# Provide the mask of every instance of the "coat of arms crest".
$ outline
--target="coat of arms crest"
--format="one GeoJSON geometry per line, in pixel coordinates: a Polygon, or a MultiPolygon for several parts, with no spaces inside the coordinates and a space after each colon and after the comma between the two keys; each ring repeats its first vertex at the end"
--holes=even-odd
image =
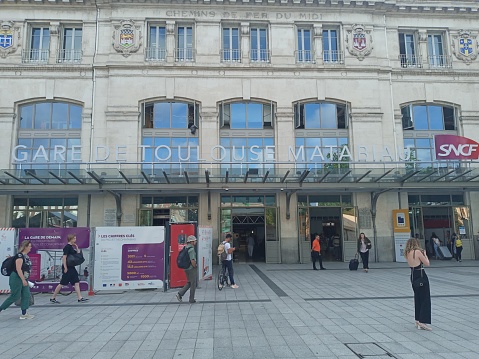
{"type": "Polygon", "coordinates": [[[453,38],[452,47],[453,52],[457,59],[461,60],[468,65],[477,58],[478,48],[477,35],[473,35],[471,31],[464,30],[460,30],[453,38]]]}
{"type": "Polygon", "coordinates": [[[373,42],[371,34],[371,30],[366,29],[364,25],[355,24],[347,31],[346,44],[348,50],[351,55],[355,56],[362,61],[365,57],[371,53],[373,48],[372,43],[373,42]]]}
{"type": "Polygon", "coordinates": [[[122,20],[119,25],[114,26],[115,29],[113,33],[113,46],[115,50],[121,53],[126,57],[139,50],[141,44],[142,36],[141,31],[141,27],[136,25],[132,20],[122,20]]]}
{"type": "Polygon", "coordinates": [[[0,57],[4,58],[10,53],[15,52],[18,46],[20,33],[18,27],[15,27],[13,22],[9,21],[2,21],[0,24],[0,57]]]}

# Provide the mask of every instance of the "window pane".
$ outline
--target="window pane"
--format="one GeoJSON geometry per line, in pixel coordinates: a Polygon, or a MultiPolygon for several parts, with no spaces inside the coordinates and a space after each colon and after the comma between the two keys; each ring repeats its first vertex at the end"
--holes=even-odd
{"type": "Polygon", "coordinates": [[[304,106],[305,118],[305,128],[320,128],[320,108],[319,104],[305,104],[304,106]]]}
{"type": "Polygon", "coordinates": [[[336,106],[333,104],[322,103],[324,104],[321,104],[321,128],[337,128],[336,110],[336,106]]]}
{"type": "Polygon", "coordinates": [[[416,139],[416,147],[419,148],[431,148],[431,146],[430,139],[416,139]]]}
{"type": "Polygon", "coordinates": [[[52,114],[52,129],[65,129],[67,128],[68,116],[68,104],[64,103],[53,103],[52,106],[53,107],[52,114]]]}
{"type": "Polygon", "coordinates": [[[40,103],[35,105],[35,119],[34,128],[37,129],[49,129],[50,127],[51,113],[51,103],[40,103]]]}
{"type": "Polygon", "coordinates": [[[154,106],[154,128],[170,128],[170,103],[166,102],[162,103],[155,103],[154,106]]]}
{"type": "Polygon", "coordinates": [[[429,124],[429,129],[434,130],[442,130],[444,129],[443,122],[442,107],[440,106],[428,106],[429,124]]]}
{"type": "Polygon", "coordinates": [[[454,112],[454,108],[448,107],[443,107],[444,123],[444,129],[447,130],[455,130],[455,123],[454,112]]]}
{"type": "Polygon", "coordinates": [[[246,104],[242,103],[238,104],[232,104],[230,105],[231,109],[231,128],[234,129],[242,129],[246,128],[246,104]]]}
{"type": "Polygon", "coordinates": [[[32,128],[33,118],[33,105],[26,105],[21,107],[20,112],[20,128],[25,129],[30,129],[32,128]]]}
{"type": "Polygon", "coordinates": [[[426,130],[428,129],[427,116],[426,106],[414,106],[413,108],[414,124],[416,130],[426,130]]]}
{"type": "Polygon", "coordinates": [[[172,124],[171,128],[187,128],[188,108],[187,104],[185,103],[172,103],[172,124]]]}
{"type": "Polygon", "coordinates": [[[80,106],[74,105],[70,105],[70,115],[69,128],[72,129],[81,129],[82,117],[82,107],[80,106]]]}
{"type": "Polygon", "coordinates": [[[253,129],[261,129],[262,127],[262,110],[263,106],[264,105],[260,104],[249,103],[248,106],[248,122],[247,127],[253,129]]]}

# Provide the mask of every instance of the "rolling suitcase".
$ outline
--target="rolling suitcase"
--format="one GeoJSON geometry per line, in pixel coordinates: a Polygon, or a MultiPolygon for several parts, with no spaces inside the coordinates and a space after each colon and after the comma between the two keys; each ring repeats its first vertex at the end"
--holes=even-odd
{"type": "Polygon", "coordinates": [[[451,260],[453,257],[447,246],[441,246],[439,247],[438,248],[438,253],[440,257],[440,259],[445,260],[451,260]]]}
{"type": "Polygon", "coordinates": [[[356,254],[354,258],[350,260],[349,265],[349,270],[354,271],[358,269],[359,263],[358,257],[356,254]]]}

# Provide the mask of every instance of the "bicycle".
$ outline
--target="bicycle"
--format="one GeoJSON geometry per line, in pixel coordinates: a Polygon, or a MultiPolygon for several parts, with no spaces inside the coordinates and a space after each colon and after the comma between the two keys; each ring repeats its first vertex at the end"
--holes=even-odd
{"type": "Polygon", "coordinates": [[[227,268],[221,262],[221,267],[218,272],[217,279],[217,286],[220,291],[226,286],[230,286],[229,277],[227,273],[227,268]]]}

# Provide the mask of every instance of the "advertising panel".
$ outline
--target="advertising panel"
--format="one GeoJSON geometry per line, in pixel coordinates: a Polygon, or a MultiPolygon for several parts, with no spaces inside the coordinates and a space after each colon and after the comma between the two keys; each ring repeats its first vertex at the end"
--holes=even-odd
{"type": "MultiPolygon", "coordinates": [[[[67,243],[67,236],[70,234],[76,234],[76,243],[83,253],[85,260],[83,264],[77,267],[80,279],[80,289],[84,291],[88,290],[88,268],[90,268],[90,229],[85,227],[70,227],[68,228],[23,228],[19,229],[19,244],[24,240],[30,240],[32,244],[32,248],[29,254],[32,263],[31,274],[29,280],[35,284],[31,291],[34,292],[52,292],[60,281],[62,274],[62,264],[61,259],[63,255],[63,249],[67,243]]],[[[62,289],[68,291],[73,291],[73,287],[69,284],[62,289]]]]}
{"type": "MultiPolygon", "coordinates": [[[[190,235],[196,235],[196,225],[192,223],[171,223],[170,228],[170,288],[176,288],[183,287],[187,282],[186,275],[183,269],[177,267],[177,258],[179,253],[187,243],[187,237],[190,235]]],[[[197,257],[198,260],[198,254],[197,257]]]]}
{"type": "Polygon", "coordinates": [[[199,272],[198,270],[200,280],[212,280],[212,239],[213,231],[212,227],[206,226],[198,226],[198,264],[199,272]]]}
{"type": "MultiPolygon", "coordinates": [[[[15,242],[15,228],[0,228],[0,259],[2,263],[7,257],[15,254],[14,250],[15,242]]],[[[0,293],[10,293],[9,282],[9,277],[0,275],[0,293]]]]}
{"type": "Polygon", "coordinates": [[[142,289],[153,288],[162,288],[164,283],[165,237],[165,227],[96,227],[95,232],[95,256],[94,289],[103,291],[114,290],[142,289]]]}
{"type": "Polygon", "coordinates": [[[410,230],[409,211],[406,209],[397,209],[392,211],[393,227],[395,247],[395,256],[396,262],[406,262],[404,255],[404,250],[406,243],[410,236],[410,230]]]}

